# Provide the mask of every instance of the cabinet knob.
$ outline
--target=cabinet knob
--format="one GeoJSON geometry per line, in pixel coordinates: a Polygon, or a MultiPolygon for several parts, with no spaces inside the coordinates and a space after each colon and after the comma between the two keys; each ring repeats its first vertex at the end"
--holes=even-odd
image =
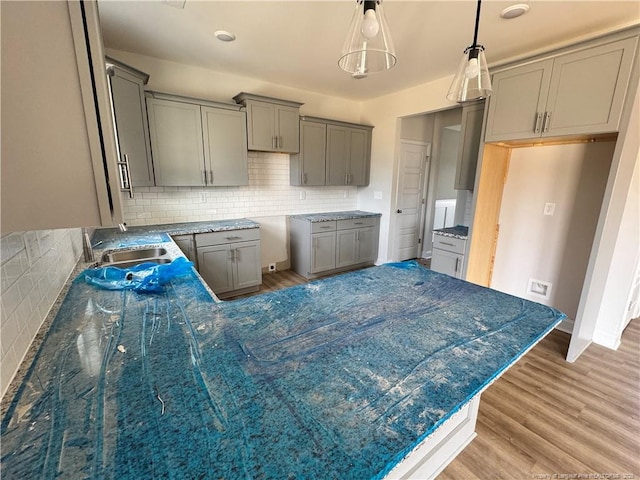
{"type": "Polygon", "coordinates": [[[400,214],[404,212],[400,209],[397,209],[396,213],[400,214]]]}

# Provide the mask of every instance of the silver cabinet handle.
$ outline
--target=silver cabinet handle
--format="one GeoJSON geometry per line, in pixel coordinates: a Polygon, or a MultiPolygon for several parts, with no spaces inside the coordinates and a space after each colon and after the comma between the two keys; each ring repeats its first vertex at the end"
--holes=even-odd
{"type": "Polygon", "coordinates": [[[203,184],[206,185],[207,185],[207,172],[206,170],[202,170],[203,178],[203,184]]]}
{"type": "Polygon", "coordinates": [[[307,183],[307,173],[303,173],[302,183],[305,184],[307,183]]]}
{"type": "Polygon", "coordinates": [[[364,223],[362,222],[354,222],[354,225],[361,225],[364,223]]]}
{"type": "Polygon", "coordinates": [[[441,242],[437,242],[443,245],[451,246],[454,247],[455,245],[451,243],[440,241],[441,242]]]}
{"type": "Polygon", "coordinates": [[[537,114],[536,112],[536,117],[534,125],[534,133],[540,133],[541,131],[541,124],[543,116],[543,113],[538,112],[537,114]]]}
{"type": "Polygon", "coordinates": [[[360,231],[358,230],[356,230],[356,236],[355,240],[358,241],[360,241],[360,231]]]}
{"type": "Polygon", "coordinates": [[[548,133],[550,127],[551,113],[552,112],[545,112],[544,120],[542,129],[543,133],[548,133]]]}
{"type": "Polygon", "coordinates": [[[346,184],[350,183],[348,181],[348,173],[346,173],[345,176],[345,184],[346,184]]]}
{"type": "Polygon", "coordinates": [[[323,229],[330,229],[333,227],[329,226],[321,226],[318,228],[323,229]]]}
{"type": "Polygon", "coordinates": [[[241,237],[239,236],[226,236],[228,237],[223,237],[227,240],[231,241],[241,239],[241,237]]]}
{"type": "Polygon", "coordinates": [[[276,145],[278,149],[281,149],[282,147],[282,138],[281,136],[277,136],[276,139],[276,145]]]}
{"type": "Polygon", "coordinates": [[[459,257],[456,257],[456,259],[455,272],[458,273],[459,265],[459,261],[460,261],[459,257]]]}
{"type": "Polygon", "coordinates": [[[128,155],[124,154],[123,156],[124,160],[116,162],[119,168],[120,178],[120,184],[121,190],[128,191],[130,198],[134,198],[133,188],[130,175],[130,168],[129,164],[128,155]]]}
{"type": "Polygon", "coordinates": [[[210,170],[208,171],[209,175],[209,182],[212,186],[213,185],[214,179],[213,170],[210,170]]]}

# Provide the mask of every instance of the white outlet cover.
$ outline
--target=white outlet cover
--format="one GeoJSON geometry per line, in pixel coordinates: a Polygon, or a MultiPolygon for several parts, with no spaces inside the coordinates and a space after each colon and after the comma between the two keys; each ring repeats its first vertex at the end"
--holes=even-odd
{"type": "Polygon", "coordinates": [[[543,212],[545,216],[553,216],[555,210],[556,204],[554,203],[545,203],[544,210],[544,212],[543,212]]]}
{"type": "Polygon", "coordinates": [[[552,283],[529,278],[528,282],[527,293],[540,297],[547,299],[550,297],[551,287],[552,289],[552,283]]]}
{"type": "Polygon", "coordinates": [[[378,200],[382,200],[382,192],[380,191],[374,191],[374,199],[378,200]]]}

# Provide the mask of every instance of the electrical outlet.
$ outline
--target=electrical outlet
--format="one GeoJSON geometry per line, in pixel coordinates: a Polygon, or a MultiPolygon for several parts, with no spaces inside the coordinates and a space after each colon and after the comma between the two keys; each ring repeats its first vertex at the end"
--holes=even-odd
{"type": "Polygon", "coordinates": [[[268,266],[268,271],[271,272],[275,272],[276,270],[276,263],[270,263],[268,266]]]}
{"type": "Polygon", "coordinates": [[[538,280],[530,278],[528,282],[527,292],[548,299],[550,295],[552,284],[548,282],[538,280]]]}
{"type": "Polygon", "coordinates": [[[299,198],[300,200],[304,200],[306,197],[306,192],[303,190],[302,189],[299,193],[299,198]]]}
{"type": "Polygon", "coordinates": [[[199,193],[200,203],[206,203],[207,201],[207,197],[206,192],[201,192],[199,193]]]}
{"type": "Polygon", "coordinates": [[[374,199],[378,200],[382,200],[382,198],[383,196],[381,191],[374,191],[374,199]]]}
{"type": "Polygon", "coordinates": [[[346,198],[344,199],[348,198],[348,193],[347,191],[343,191],[343,198],[346,198]]]}
{"type": "Polygon", "coordinates": [[[546,216],[553,216],[555,209],[556,204],[554,203],[545,203],[544,208],[543,214],[546,216]]]}

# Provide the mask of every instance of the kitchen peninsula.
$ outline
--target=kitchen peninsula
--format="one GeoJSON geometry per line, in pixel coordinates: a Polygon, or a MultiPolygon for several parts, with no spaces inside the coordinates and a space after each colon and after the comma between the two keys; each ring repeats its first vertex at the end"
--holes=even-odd
{"type": "MultiPolygon", "coordinates": [[[[434,475],[474,436],[473,429],[480,393],[554,327],[564,316],[554,309],[451,278],[410,262],[369,268],[237,301],[217,302],[194,271],[173,280],[162,293],[140,294],[130,291],[99,290],[86,283],[82,272],[76,277],[16,393],[8,394],[9,407],[2,419],[3,478],[105,478],[395,478],[406,475],[424,478],[434,475]],[[435,439],[428,451],[409,455],[418,444],[435,439]],[[451,446],[445,442],[461,429],[466,434],[451,446]]],[[[105,248],[164,246],[180,255],[166,233],[157,229],[105,235],[105,248]]]]}

